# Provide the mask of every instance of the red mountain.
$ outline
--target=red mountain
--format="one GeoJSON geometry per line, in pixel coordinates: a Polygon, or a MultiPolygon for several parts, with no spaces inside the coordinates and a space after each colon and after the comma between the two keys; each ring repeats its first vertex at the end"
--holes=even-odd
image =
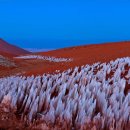
{"type": "Polygon", "coordinates": [[[16,46],[12,45],[8,43],[2,39],[0,39],[0,52],[9,53],[7,54],[16,55],[21,55],[29,53],[29,52],[16,46]]]}
{"type": "MultiPolygon", "coordinates": [[[[118,58],[126,57],[130,57],[130,41],[127,41],[125,42],[109,43],[103,44],[87,45],[74,47],[68,48],[64,48],[62,49],[45,52],[35,53],[31,53],[31,55],[35,55],[46,56],[64,58],[71,58],[73,59],[72,62],[63,62],[65,63],[60,62],[58,63],[41,60],[31,59],[32,60],[16,59],[14,57],[13,61],[14,60],[17,66],[16,69],[11,69],[10,71],[6,70],[5,70],[3,74],[2,73],[0,69],[0,77],[5,75],[6,76],[10,75],[8,74],[9,72],[11,76],[17,73],[21,73],[25,72],[24,75],[41,75],[44,73],[53,73],[57,70],[63,71],[69,69],[69,68],[73,68],[76,66],[80,66],[88,64],[92,64],[96,62],[109,62],[110,60],[114,60],[118,58]]],[[[8,56],[6,53],[4,56],[8,56]]]]}

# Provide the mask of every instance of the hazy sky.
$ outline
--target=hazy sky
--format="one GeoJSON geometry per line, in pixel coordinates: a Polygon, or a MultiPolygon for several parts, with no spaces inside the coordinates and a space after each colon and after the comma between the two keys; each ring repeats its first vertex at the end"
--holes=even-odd
{"type": "Polygon", "coordinates": [[[130,0],[0,0],[0,37],[4,39],[13,44],[26,48],[57,48],[76,45],[83,44],[92,43],[96,43],[112,41],[130,40],[130,0]]]}

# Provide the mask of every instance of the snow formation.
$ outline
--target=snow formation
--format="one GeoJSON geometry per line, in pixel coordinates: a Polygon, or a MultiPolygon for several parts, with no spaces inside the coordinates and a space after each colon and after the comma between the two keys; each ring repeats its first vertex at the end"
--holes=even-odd
{"type": "MultiPolygon", "coordinates": [[[[39,120],[41,124],[39,129],[66,130],[88,130],[102,130],[106,129],[111,130],[124,130],[130,123],[130,93],[128,89],[130,85],[130,69],[129,71],[130,63],[130,57],[123,58],[117,59],[108,63],[96,63],[92,65],[87,65],[79,67],[75,67],[74,69],[70,69],[61,73],[52,75],[50,74],[45,74],[42,76],[32,76],[28,77],[22,76],[14,76],[0,79],[0,103],[3,104],[10,103],[10,107],[11,109],[15,108],[22,116],[21,117],[22,119],[26,118],[29,122],[33,122],[35,120],[39,120]]],[[[8,111],[7,107],[5,110],[8,111]]]]}
{"type": "Polygon", "coordinates": [[[52,62],[69,62],[73,60],[70,58],[59,58],[47,56],[35,55],[28,55],[24,56],[19,56],[14,58],[21,59],[27,59],[25,60],[30,59],[35,59],[44,60],[52,62]]]}

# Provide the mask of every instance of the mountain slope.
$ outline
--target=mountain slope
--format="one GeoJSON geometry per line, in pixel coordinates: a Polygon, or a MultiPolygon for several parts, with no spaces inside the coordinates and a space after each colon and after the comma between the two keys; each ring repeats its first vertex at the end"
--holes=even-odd
{"type": "Polygon", "coordinates": [[[50,51],[46,52],[36,53],[34,54],[45,56],[52,56],[62,58],[72,58],[73,60],[72,62],[64,63],[47,63],[43,68],[43,64],[41,63],[37,64],[37,69],[34,69],[34,68],[28,73],[31,74],[42,74],[43,72],[47,72],[51,73],[56,71],[54,70],[59,70],[63,71],[69,68],[72,68],[76,66],[81,66],[87,64],[92,64],[96,62],[109,62],[110,60],[114,60],[117,58],[128,57],[126,56],[130,57],[130,42],[114,42],[112,43],[99,44],[91,45],[78,46],[69,48],[65,48],[57,50],[50,51]]]}
{"type": "Polygon", "coordinates": [[[74,59],[74,62],[76,62],[76,65],[80,65],[88,63],[91,64],[95,62],[102,61],[100,62],[105,62],[109,61],[113,59],[119,58],[127,56],[130,56],[130,41],[125,41],[127,42],[117,42],[101,44],[86,45],[82,46],[78,46],[67,48],[60,49],[58,50],[54,50],[52,51],[39,53],[40,55],[49,56],[61,57],[72,58],[74,59]]]}
{"type": "Polygon", "coordinates": [[[8,43],[2,39],[0,39],[0,52],[3,52],[8,53],[14,55],[19,55],[28,54],[29,52],[16,46],[12,45],[8,43]]]}
{"type": "MultiPolygon", "coordinates": [[[[80,66],[88,64],[92,64],[96,62],[109,62],[110,60],[114,60],[118,58],[126,57],[130,57],[130,42],[120,42],[116,43],[112,43],[91,45],[80,46],[76,47],[67,48],[56,50],[51,51],[47,52],[35,53],[31,53],[31,55],[36,55],[53,57],[60,58],[70,58],[73,60],[70,62],[51,62],[43,60],[33,59],[14,59],[17,66],[17,68],[15,69],[11,69],[10,71],[4,71],[4,77],[8,75],[8,72],[10,72],[10,75],[13,75],[17,73],[23,73],[23,71],[25,75],[41,75],[44,73],[50,73],[61,72],[70,68],[74,68],[76,66],[80,66]]],[[[2,75],[0,75],[1,76],[3,76],[3,73],[2,75]]]]}

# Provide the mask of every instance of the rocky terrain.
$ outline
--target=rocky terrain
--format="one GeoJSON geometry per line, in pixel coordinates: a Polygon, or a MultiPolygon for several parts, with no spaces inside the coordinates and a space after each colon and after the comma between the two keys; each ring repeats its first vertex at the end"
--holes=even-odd
{"type": "Polygon", "coordinates": [[[10,59],[3,57],[1,54],[0,56],[0,66],[9,67],[16,67],[15,63],[14,62],[9,60],[10,59]]]}

